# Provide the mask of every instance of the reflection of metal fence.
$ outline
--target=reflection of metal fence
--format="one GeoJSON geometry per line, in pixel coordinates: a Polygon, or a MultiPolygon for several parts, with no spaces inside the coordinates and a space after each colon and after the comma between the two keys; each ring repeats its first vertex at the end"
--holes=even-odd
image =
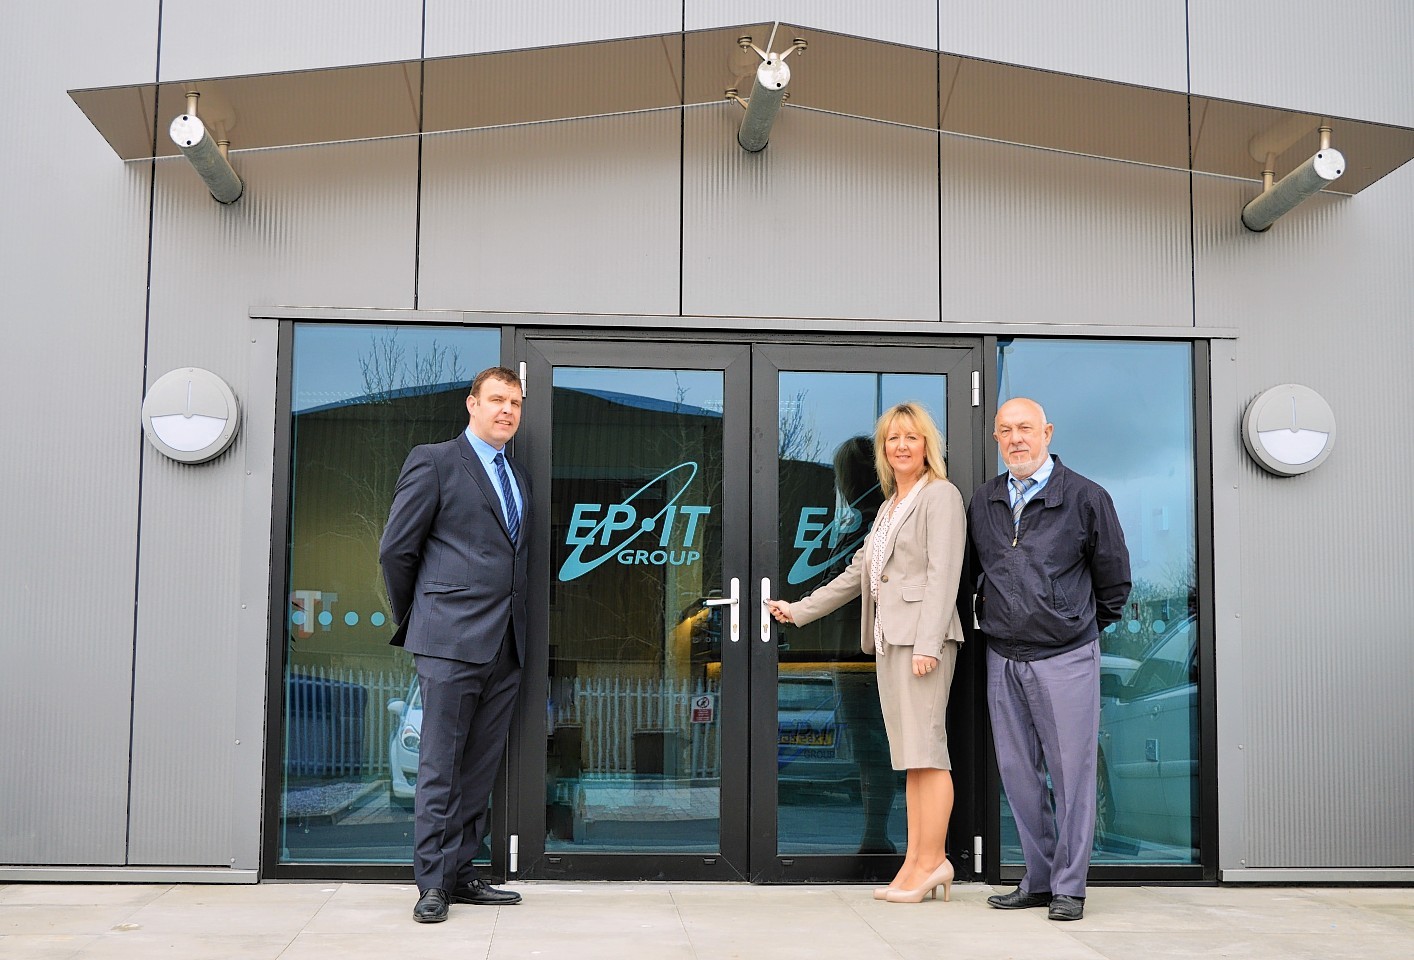
{"type": "Polygon", "coordinates": [[[286,770],[294,776],[338,777],[365,776],[374,779],[389,775],[387,746],[396,720],[385,707],[389,699],[406,697],[412,675],[308,666],[289,676],[286,686],[286,770]]]}
{"type": "Polygon", "coordinates": [[[552,734],[555,728],[580,727],[580,773],[588,775],[620,775],[642,770],[643,758],[634,759],[635,743],[663,744],[662,749],[679,755],[662,757],[664,773],[675,770],[680,777],[713,778],[720,776],[720,745],[717,706],[718,682],[703,678],[682,681],[612,677],[573,677],[568,683],[555,683],[557,697],[548,711],[552,734]],[[693,702],[702,696],[710,699],[710,721],[701,713],[697,722],[693,722],[693,702]],[[664,734],[660,741],[643,736],[650,733],[664,734]]]}

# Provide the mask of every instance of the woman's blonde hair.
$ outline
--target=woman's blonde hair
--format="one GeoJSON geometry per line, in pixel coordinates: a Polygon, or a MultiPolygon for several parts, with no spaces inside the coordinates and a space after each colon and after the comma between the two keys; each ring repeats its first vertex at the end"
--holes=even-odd
{"type": "Polygon", "coordinates": [[[885,411],[876,424],[874,449],[876,470],[881,488],[886,498],[893,496],[897,488],[893,469],[888,462],[886,448],[887,437],[896,420],[907,418],[924,441],[924,475],[930,478],[942,480],[947,478],[943,439],[935,423],[922,404],[910,401],[897,404],[885,411]]]}

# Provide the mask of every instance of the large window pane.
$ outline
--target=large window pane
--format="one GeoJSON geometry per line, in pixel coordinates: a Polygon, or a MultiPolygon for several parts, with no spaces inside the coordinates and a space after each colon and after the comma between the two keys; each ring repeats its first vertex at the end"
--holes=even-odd
{"type": "MultiPolygon", "coordinates": [[[[999,403],[1018,395],[1040,401],[1055,429],[1051,448],[1067,465],[1104,486],[1113,497],[1131,555],[1134,587],[1123,619],[1102,634],[1099,814],[1092,863],[1195,863],[1199,862],[1198,705],[1194,406],[1191,344],[1186,343],[1017,340],[999,344],[999,403]]],[[[1002,863],[1022,862],[1010,812],[1002,803],[1002,863]]]]}
{"type": "Polygon", "coordinates": [[[294,333],[290,506],[281,795],[280,862],[411,862],[411,816],[421,712],[410,655],[388,645],[393,629],[376,554],[401,464],[414,444],[449,439],[466,426],[467,383],[479,370],[499,362],[500,332],[465,328],[296,325],[294,333]]]}

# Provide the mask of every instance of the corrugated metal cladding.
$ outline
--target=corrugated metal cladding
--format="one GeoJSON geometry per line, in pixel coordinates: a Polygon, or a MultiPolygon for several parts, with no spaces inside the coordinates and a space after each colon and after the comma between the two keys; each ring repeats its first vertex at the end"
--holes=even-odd
{"type": "Polygon", "coordinates": [[[679,304],[679,247],[681,110],[662,110],[578,121],[490,129],[427,137],[423,153],[423,189],[419,307],[425,308],[558,312],[608,312],[677,315],[679,304]]]}
{"type": "Polygon", "coordinates": [[[1414,92],[1406,65],[1414,43],[1414,4],[1384,0],[1357,0],[1333,8],[1316,2],[1282,4],[1279,9],[1225,0],[1188,0],[1193,93],[1312,112],[1414,127],[1414,92]]]}
{"type": "MultiPolygon", "coordinates": [[[[238,154],[235,166],[251,186],[243,200],[226,208],[214,203],[185,161],[158,163],[149,380],[187,364],[206,367],[228,380],[245,406],[271,405],[271,398],[248,395],[254,389],[274,395],[273,371],[247,371],[254,322],[245,317],[249,304],[280,302],[411,307],[415,248],[416,140],[405,139],[238,154]]],[[[260,781],[260,730],[249,731],[238,749],[235,722],[239,704],[264,701],[264,676],[242,676],[243,687],[234,683],[238,658],[265,655],[264,629],[251,637],[241,610],[243,505],[248,482],[264,482],[263,499],[269,501],[269,475],[246,479],[245,444],[258,444],[266,462],[273,454],[270,437],[243,431],[235,446],[218,461],[198,467],[183,467],[147,450],[144,465],[132,756],[131,864],[230,865],[232,819],[259,816],[259,808],[232,810],[233,782],[260,781]]]]}
{"type": "Polygon", "coordinates": [[[1008,322],[1186,326],[1193,323],[1187,173],[944,135],[942,142],[942,315],[944,320],[1008,322]]]}
{"type": "Polygon", "coordinates": [[[939,49],[952,53],[1159,88],[1185,91],[1187,85],[1185,0],[1151,0],[1142,4],[1126,0],[1070,0],[1060,3],[1031,0],[989,0],[985,3],[940,3],[939,49]]]}
{"type": "Polygon", "coordinates": [[[1245,848],[1223,854],[1250,867],[1376,867],[1414,864],[1414,819],[1407,815],[1414,788],[1414,756],[1406,741],[1414,725],[1414,700],[1407,691],[1414,667],[1408,609],[1414,562],[1407,535],[1414,526],[1414,500],[1389,493],[1385,475],[1407,475],[1410,453],[1404,430],[1414,398],[1407,368],[1414,344],[1408,309],[1414,294],[1408,261],[1414,233],[1405,212],[1414,208],[1414,178],[1395,175],[1356,198],[1316,198],[1282,219],[1266,235],[1251,235],[1236,221],[1252,187],[1212,178],[1195,178],[1198,312],[1204,322],[1239,328],[1240,406],[1226,415],[1236,436],[1245,403],[1265,388],[1284,382],[1304,383],[1324,395],[1338,418],[1334,453],[1317,471],[1294,480],[1270,477],[1244,456],[1241,483],[1242,703],[1218,703],[1218,711],[1241,711],[1247,732],[1241,746],[1247,802],[1245,848]]]}
{"type": "MultiPolygon", "coordinates": [[[[421,53],[423,0],[245,0],[237,5],[213,3],[208,0],[163,0],[161,7],[161,81],[274,72],[376,62],[416,59],[421,53]]],[[[239,116],[232,141],[239,144],[239,116]]],[[[156,16],[145,25],[150,32],[156,27],[156,16]]]]}
{"type": "Polygon", "coordinates": [[[0,380],[5,455],[1,459],[0,580],[6,587],[0,650],[0,864],[122,864],[125,854],[128,732],[133,623],[143,330],[149,169],[116,164],[106,144],[63,93],[75,75],[87,82],[134,75],[133,65],[154,63],[154,3],[106,4],[87,18],[87,29],[74,36],[72,9],[50,4],[21,4],[5,10],[5,34],[25,40],[6,44],[0,72],[7,95],[0,99],[0,166],[7,184],[0,240],[0,286],[5,296],[5,374],[0,380]],[[67,56],[57,57],[38,37],[68,37],[67,56]]]}
{"type": "MultiPolygon", "coordinates": [[[[933,50],[937,38],[938,0],[900,0],[879,4],[866,4],[850,0],[687,0],[684,4],[686,27],[689,31],[739,24],[772,23],[778,20],[783,23],[933,50]]],[[[778,35],[777,51],[791,43],[792,37],[778,35]]],[[[769,34],[755,40],[764,49],[769,34]]]]}
{"type": "Polygon", "coordinates": [[[742,151],[736,139],[742,111],[735,104],[724,104],[686,110],[683,219],[683,313],[690,315],[938,319],[937,133],[801,110],[784,110],[777,118],[770,146],[756,155],[742,151]]]}
{"type": "Polygon", "coordinates": [[[513,2],[486,2],[468,3],[463,0],[426,0],[427,57],[438,57],[490,51],[539,47],[625,37],[648,36],[681,31],[683,20],[681,3],[658,0],[586,0],[570,3],[559,0],[517,0],[513,2]]]}

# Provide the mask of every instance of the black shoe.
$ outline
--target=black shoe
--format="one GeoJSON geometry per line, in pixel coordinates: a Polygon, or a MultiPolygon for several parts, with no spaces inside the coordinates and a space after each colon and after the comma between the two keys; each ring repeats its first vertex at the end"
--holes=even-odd
{"type": "Polygon", "coordinates": [[[471,904],[504,906],[519,903],[522,898],[518,892],[493,887],[480,878],[465,884],[460,884],[453,888],[450,895],[452,902],[471,904]]]}
{"type": "Polygon", "coordinates": [[[413,920],[422,923],[433,923],[445,921],[448,917],[449,910],[447,894],[442,889],[432,888],[422,893],[413,911],[413,920]]]}
{"type": "Polygon", "coordinates": [[[1055,895],[1051,900],[1048,917],[1050,920],[1063,921],[1079,920],[1083,917],[1084,905],[1084,899],[1072,897],[1065,895],[1055,895]]]}
{"type": "Polygon", "coordinates": [[[1008,894],[991,896],[987,898],[988,904],[995,908],[1008,910],[1049,906],[1052,902],[1053,898],[1050,892],[1033,893],[1024,891],[1020,887],[1008,894]]]}

